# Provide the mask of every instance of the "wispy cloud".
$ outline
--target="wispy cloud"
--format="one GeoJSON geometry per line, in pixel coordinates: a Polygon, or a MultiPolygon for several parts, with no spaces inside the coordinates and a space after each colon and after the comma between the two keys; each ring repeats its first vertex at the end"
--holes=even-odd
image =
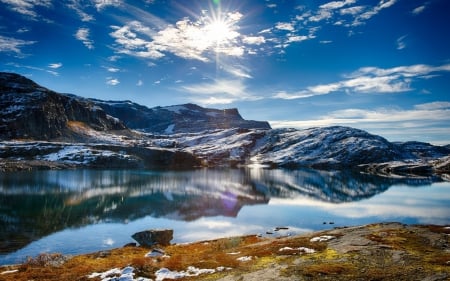
{"type": "Polygon", "coordinates": [[[27,41],[19,39],[8,37],[7,37],[0,35],[0,52],[10,53],[14,53],[18,56],[23,56],[22,48],[26,46],[31,45],[36,43],[36,41],[27,41]]]}
{"type": "Polygon", "coordinates": [[[275,28],[281,30],[291,31],[295,31],[295,28],[293,23],[291,22],[278,22],[277,24],[276,22],[275,28]]]}
{"type": "Polygon", "coordinates": [[[106,80],[106,84],[108,85],[115,86],[119,84],[120,82],[117,78],[109,77],[107,77],[106,80]]]}
{"type": "Polygon", "coordinates": [[[23,15],[28,17],[30,19],[34,19],[37,17],[37,13],[35,11],[35,7],[38,6],[44,7],[48,8],[52,6],[52,1],[50,0],[0,0],[0,2],[1,2],[5,4],[12,10],[23,15]]]}
{"type": "Polygon", "coordinates": [[[62,67],[62,63],[52,63],[48,65],[48,67],[53,69],[57,69],[61,67],[62,67]]]}
{"type": "Polygon", "coordinates": [[[376,15],[384,9],[388,8],[394,5],[397,1],[398,0],[380,0],[379,4],[360,14],[356,17],[352,24],[354,26],[362,25],[363,24],[374,16],[376,15]]]}
{"type": "Polygon", "coordinates": [[[240,100],[255,100],[260,98],[248,94],[245,84],[240,80],[217,79],[210,82],[207,82],[182,86],[180,89],[192,95],[190,98],[193,102],[206,105],[215,104],[228,104],[240,100]]]}
{"type": "Polygon", "coordinates": [[[88,28],[83,27],[79,28],[75,34],[75,38],[80,41],[89,49],[94,49],[94,41],[89,38],[90,36],[90,29],[88,28]]]}
{"type": "Polygon", "coordinates": [[[400,37],[396,40],[397,50],[402,50],[406,48],[407,47],[406,44],[405,40],[407,36],[408,35],[405,35],[400,37]]]}
{"type": "Polygon", "coordinates": [[[82,0],[72,0],[68,2],[67,7],[74,10],[78,15],[83,22],[89,22],[94,20],[94,16],[90,14],[88,14],[85,10],[86,6],[82,0]]]}
{"type": "Polygon", "coordinates": [[[111,67],[106,67],[106,70],[109,72],[115,73],[120,71],[120,69],[119,68],[111,67]]]}
{"type": "Polygon", "coordinates": [[[121,5],[122,3],[122,1],[120,0],[93,0],[95,6],[97,10],[101,10],[109,6],[114,6],[116,7],[121,5]]]}
{"type": "Polygon", "coordinates": [[[346,80],[325,84],[314,85],[292,93],[281,91],[275,94],[274,98],[291,99],[305,98],[320,95],[324,95],[339,91],[344,91],[356,93],[396,93],[414,90],[410,85],[416,80],[430,78],[430,74],[437,74],[450,71],[450,64],[438,66],[433,66],[421,64],[407,66],[400,66],[386,69],[374,67],[363,67],[348,75],[345,75],[346,80]]]}
{"type": "Polygon", "coordinates": [[[418,15],[425,11],[426,7],[427,9],[428,3],[424,3],[426,4],[417,7],[412,10],[412,14],[414,15],[418,15]]]}

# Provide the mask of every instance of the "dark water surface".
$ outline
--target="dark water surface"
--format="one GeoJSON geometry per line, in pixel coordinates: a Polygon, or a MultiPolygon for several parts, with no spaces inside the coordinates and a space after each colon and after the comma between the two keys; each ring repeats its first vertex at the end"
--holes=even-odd
{"type": "Polygon", "coordinates": [[[436,178],[392,178],[342,171],[243,169],[202,169],[189,171],[86,170],[44,171],[0,173],[0,265],[21,262],[28,256],[34,256],[44,252],[57,252],[67,254],[78,254],[118,247],[133,241],[131,235],[136,232],[153,228],[174,228],[174,242],[187,242],[235,235],[265,233],[280,225],[289,227],[282,235],[318,230],[339,226],[347,226],[377,222],[396,221],[411,224],[450,224],[450,183],[436,178]]]}

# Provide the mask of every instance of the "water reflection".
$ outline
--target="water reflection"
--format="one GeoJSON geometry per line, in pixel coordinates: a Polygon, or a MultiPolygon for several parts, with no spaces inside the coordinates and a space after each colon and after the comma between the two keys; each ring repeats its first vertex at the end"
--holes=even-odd
{"type": "MultiPolygon", "coordinates": [[[[212,170],[207,169],[188,171],[140,171],[118,170],[101,171],[95,170],[43,171],[0,174],[0,253],[8,253],[24,247],[32,241],[64,229],[73,228],[101,223],[128,222],[147,217],[167,219],[171,221],[197,221],[211,217],[236,217],[244,206],[275,204],[282,202],[299,206],[311,204],[333,207],[338,203],[353,202],[372,197],[389,189],[392,185],[399,184],[410,186],[428,186],[439,180],[435,178],[388,178],[346,171],[237,169],[212,170]]],[[[271,214],[266,214],[266,220],[271,220],[271,214]]],[[[355,209],[349,210],[342,209],[346,212],[353,213],[355,209]]]]}

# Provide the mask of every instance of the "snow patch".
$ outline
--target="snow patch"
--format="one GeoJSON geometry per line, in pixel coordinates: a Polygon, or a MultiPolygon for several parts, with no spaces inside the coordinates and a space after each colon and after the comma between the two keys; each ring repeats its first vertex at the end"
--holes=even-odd
{"type": "Polygon", "coordinates": [[[174,132],[175,124],[173,124],[169,125],[165,130],[164,133],[167,134],[173,134],[174,132]]]}
{"type": "Polygon", "coordinates": [[[121,270],[117,268],[111,269],[107,271],[100,273],[93,273],[87,276],[89,278],[94,278],[98,277],[103,281],[151,281],[151,279],[140,277],[134,278],[134,268],[130,266],[129,266],[127,267],[126,267],[121,270]]]}
{"type": "Polygon", "coordinates": [[[250,256],[242,256],[244,257],[240,257],[235,260],[237,260],[243,262],[251,261],[252,259],[252,257],[250,256]]]}
{"type": "Polygon", "coordinates": [[[9,270],[1,272],[0,275],[9,274],[14,273],[20,271],[17,269],[13,270],[9,270]]]}
{"type": "Polygon", "coordinates": [[[323,235],[324,236],[315,237],[311,238],[310,241],[311,242],[325,242],[336,238],[335,236],[323,235]]]}
{"type": "Polygon", "coordinates": [[[189,266],[186,271],[172,271],[166,268],[162,268],[155,272],[156,277],[156,281],[161,281],[167,279],[177,279],[187,277],[193,277],[198,276],[202,274],[211,274],[216,272],[217,271],[223,271],[224,269],[228,269],[230,268],[218,267],[215,269],[200,269],[193,266],[189,266]]]}
{"type": "Polygon", "coordinates": [[[287,251],[297,251],[308,254],[311,254],[316,252],[315,250],[310,248],[304,247],[293,248],[289,247],[284,247],[279,249],[280,252],[287,251]]]}
{"type": "Polygon", "coordinates": [[[184,111],[189,110],[189,109],[184,106],[176,105],[172,106],[165,107],[162,109],[165,109],[169,111],[174,112],[178,114],[181,114],[181,111],[184,110],[184,111]]]}

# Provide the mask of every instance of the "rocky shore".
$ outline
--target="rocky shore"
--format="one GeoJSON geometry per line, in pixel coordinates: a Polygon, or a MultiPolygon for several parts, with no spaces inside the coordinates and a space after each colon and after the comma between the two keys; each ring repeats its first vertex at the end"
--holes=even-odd
{"type": "Polygon", "coordinates": [[[164,246],[145,247],[129,245],[122,248],[70,257],[59,254],[42,254],[37,257],[29,258],[22,264],[0,267],[0,281],[19,280],[127,280],[203,280],[242,281],[263,280],[425,280],[429,281],[450,280],[450,226],[422,225],[406,225],[398,223],[380,223],[363,226],[335,228],[330,230],[291,236],[271,238],[254,235],[227,238],[184,244],[175,244],[164,246]]]}

